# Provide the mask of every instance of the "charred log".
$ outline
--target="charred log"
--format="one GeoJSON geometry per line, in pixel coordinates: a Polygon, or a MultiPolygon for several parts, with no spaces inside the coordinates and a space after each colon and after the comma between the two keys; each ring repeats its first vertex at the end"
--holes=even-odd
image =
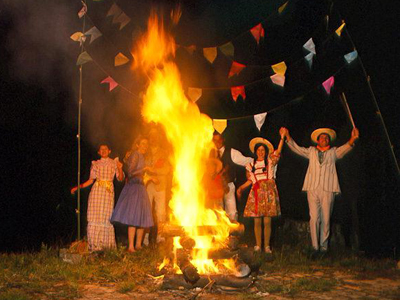
{"type": "Polygon", "coordinates": [[[188,283],[185,279],[183,275],[177,274],[172,275],[166,275],[163,280],[162,289],[166,290],[169,289],[179,289],[179,287],[183,287],[187,289],[190,289],[198,287],[203,288],[212,280],[216,281],[214,285],[235,288],[245,288],[249,287],[252,283],[253,279],[249,277],[243,278],[238,278],[234,276],[230,275],[212,275],[208,276],[204,275],[201,275],[198,281],[194,284],[188,283]]]}

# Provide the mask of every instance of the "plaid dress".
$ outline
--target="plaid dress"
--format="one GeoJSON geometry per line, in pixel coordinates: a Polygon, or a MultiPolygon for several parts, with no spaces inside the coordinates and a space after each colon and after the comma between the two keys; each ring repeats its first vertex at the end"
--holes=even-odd
{"type": "Polygon", "coordinates": [[[87,219],[88,223],[87,228],[87,236],[90,251],[96,251],[108,248],[116,248],[114,228],[110,221],[114,206],[114,188],[113,181],[114,177],[117,173],[117,165],[116,161],[110,158],[102,159],[92,162],[90,175],[90,179],[96,180],[89,195],[88,204],[87,219]]]}
{"type": "Polygon", "coordinates": [[[273,217],[281,215],[279,197],[274,177],[275,177],[275,166],[277,165],[279,158],[275,153],[268,156],[267,165],[266,167],[264,161],[255,161],[255,169],[253,173],[253,162],[246,166],[247,173],[249,178],[252,182],[252,187],[250,192],[248,198],[244,212],[244,217],[273,217]]]}

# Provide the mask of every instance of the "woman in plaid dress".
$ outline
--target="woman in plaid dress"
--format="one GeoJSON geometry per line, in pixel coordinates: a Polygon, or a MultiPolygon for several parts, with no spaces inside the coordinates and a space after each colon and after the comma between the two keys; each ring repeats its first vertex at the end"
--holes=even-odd
{"type": "Polygon", "coordinates": [[[254,161],[246,166],[247,176],[248,180],[243,185],[238,188],[237,192],[239,199],[244,188],[252,185],[248,198],[244,212],[244,217],[254,217],[254,229],[256,241],[256,245],[254,249],[257,251],[261,251],[262,221],[264,221],[264,245],[266,253],[271,253],[270,243],[271,229],[271,217],[279,216],[281,214],[280,209],[279,197],[275,181],[275,168],[278,162],[283,144],[284,137],[281,138],[278,148],[275,152],[272,145],[268,140],[261,138],[255,138],[250,141],[250,150],[256,155],[254,161]]]}
{"type": "MultiPolygon", "coordinates": [[[[103,144],[99,148],[98,154],[101,156],[100,160],[92,161],[90,176],[89,180],[79,186],[84,188],[94,183],[94,184],[89,195],[88,203],[87,218],[88,223],[87,228],[87,235],[89,247],[89,251],[97,251],[105,249],[115,248],[115,235],[114,228],[110,222],[110,218],[114,207],[114,189],[113,180],[115,175],[119,181],[123,181],[124,175],[122,169],[122,163],[118,162],[118,158],[114,159],[108,158],[111,151],[107,145],[103,144]]],[[[74,194],[78,187],[74,187],[70,192],[74,194]]]]}

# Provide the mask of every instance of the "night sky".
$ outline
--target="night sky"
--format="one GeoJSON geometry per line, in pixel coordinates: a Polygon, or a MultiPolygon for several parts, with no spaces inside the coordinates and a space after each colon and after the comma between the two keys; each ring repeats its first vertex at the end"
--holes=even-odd
{"type": "MultiPolygon", "coordinates": [[[[22,0],[5,0],[0,5],[0,84],[1,168],[0,251],[37,250],[41,244],[64,245],[76,238],[75,197],[70,196],[69,189],[76,184],[77,160],[77,105],[79,76],[76,61],[80,46],[69,39],[70,34],[81,30],[82,21],[76,16],[81,7],[81,1],[57,0],[29,4],[22,0]]],[[[338,134],[338,145],[349,139],[351,126],[338,99],[339,92],[346,92],[361,138],[353,152],[337,164],[343,194],[335,202],[334,221],[348,229],[356,210],[362,249],[373,256],[398,256],[399,245],[400,207],[399,175],[381,122],[359,61],[337,77],[331,99],[318,90],[308,93],[301,101],[289,102],[282,108],[270,113],[262,129],[263,135],[277,145],[279,126],[286,126],[300,145],[309,146],[309,133],[317,127],[334,127],[338,134]]],[[[400,91],[399,27],[399,7],[395,1],[334,1],[332,22],[344,19],[367,73],[396,156],[400,158],[400,91]]],[[[112,92],[98,83],[105,77],[94,63],[84,65],[83,111],[82,122],[82,182],[88,178],[91,160],[97,159],[95,145],[106,140],[112,146],[112,157],[122,157],[141,127],[139,99],[118,88],[112,92]]],[[[256,9],[262,0],[247,1],[234,0],[228,8],[223,0],[184,1],[182,5],[184,25],[176,32],[178,42],[189,43],[198,36],[203,48],[213,41],[228,40],[238,32],[245,31],[264,17],[256,9]],[[218,17],[230,19],[232,23],[220,23],[217,15],[204,17],[211,8],[226,12],[218,17]]],[[[277,180],[284,217],[308,220],[306,197],[300,191],[307,163],[286,149],[283,153],[277,180]]],[[[227,143],[250,155],[247,145],[250,137],[260,135],[250,119],[241,119],[232,123],[225,132],[227,143]]],[[[306,1],[312,6],[316,1],[298,0],[295,8],[305,10],[311,19],[314,14],[325,14],[325,9],[331,7],[327,1],[315,6],[315,11],[308,11],[306,1]]],[[[142,14],[137,27],[143,26],[149,6],[131,0],[133,7],[142,14]]],[[[202,110],[214,116],[224,115],[221,106],[211,107],[206,102],[198,104],[202,110]]],[[[266,107],[240,103],[246,113],[253,114],[266,107]]],[[[300,31],[305,32],[314,25],[313,21],[304,21],[300,31]]],[[[82,191],[83,214],[89,189],[82,191]]],[[[276,47],[276,57],[289,50],[276,47]]],[[[298,20],[309,20],[302,13],[298,20]]],[[[238,111],[231,110],[229,114],[238,116],[238,111]]],[[[301,33],[295,33],[296,38],[301,39],[301,33]]],[[[123,187],[117,184],[117,194],[123,187]]],[[[342,39],[350,42],[348,34],[342,39]]],[[[273,61],[274,51],[269,49],[273,61]]],[[[182,72],[188,69],[182,64],[182,72]]]]}

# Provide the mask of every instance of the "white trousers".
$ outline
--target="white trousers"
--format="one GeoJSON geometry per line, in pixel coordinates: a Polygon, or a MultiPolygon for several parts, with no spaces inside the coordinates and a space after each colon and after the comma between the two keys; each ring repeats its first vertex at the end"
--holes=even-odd
{"type": "Polygon", "coordinates": [[[330,219],[333,207],[334,201],[334,192],[327,192],[323,190],[322,186],[320,186],[315,190],[307,191],[307,195],[309,207],[310,219],[310,230],[312,245],[315,250],[321,250],[326,251],[328,247],[328,240],[330,232],[330,219]]]}
{"type": "Polygon", "coordinates": [[[157,191],[154,184],[150,182],[147,186],[147,191],[149,198],[151,206],[152,208],[153,206],[153,201],[155,206],[155,211],[157,222],[158,223],[162,223],[166,221],[166,192],[165,190],[159,191],[157,191]]]}
{"type": "Polygon", "coordinates": [[[224,196],[224,207],[226,212],[228,216],[231,221],[237,221],[238,217],[235,194],[235,186],[233,182],[229,182],[231,183],[228,183],[229,191],[224,196]]]}

